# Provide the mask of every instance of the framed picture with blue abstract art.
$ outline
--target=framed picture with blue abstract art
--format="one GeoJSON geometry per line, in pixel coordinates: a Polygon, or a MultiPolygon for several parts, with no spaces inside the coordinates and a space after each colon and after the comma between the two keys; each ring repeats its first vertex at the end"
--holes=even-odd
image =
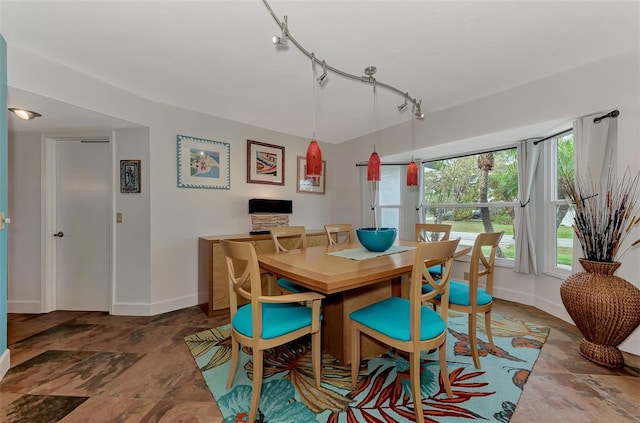
{"type": "Polygon", "coordinates": [[[284,166],[285,160],[285,147],[249,140],[247,140],[247,183],[269,184],[276,185],[285,185],[285,180],[284,166]]]}
{"type": "Polygon", "coordinates": [[[177,135],[178,175],[178,187],[187,188],[226,189],[230,189],[230,144],[222,142],[197,138],[181,135],[177,135]]]}

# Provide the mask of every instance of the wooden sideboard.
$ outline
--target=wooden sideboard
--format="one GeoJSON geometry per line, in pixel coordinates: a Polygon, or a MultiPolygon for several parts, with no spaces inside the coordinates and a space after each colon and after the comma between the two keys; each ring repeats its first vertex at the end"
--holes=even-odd
{"type": "MultiPolygon", "coordinates": [[[[207,316],[211,317],[214,311],[229,308],[228,276],[225,259],[219,242],[223,239],[253,243],[257,254],[276,251],[270,234],[251,235],[246,233],[238,235],[223,235],[199,237],[198,242],[198,303],[207,316]]],[[[324,230],[312,230],[306,233],[308,247],[328,244],[324,230]]],[[[263,277],[263,290],[267,290],[267,280],[263,277]]]]}

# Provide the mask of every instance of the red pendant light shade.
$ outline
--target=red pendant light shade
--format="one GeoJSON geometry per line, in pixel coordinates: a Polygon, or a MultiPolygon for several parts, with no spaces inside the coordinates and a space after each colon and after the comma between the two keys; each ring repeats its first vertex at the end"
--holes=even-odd
{"type": "Polygon", "coordinates": [[[309,145],[306,152],[306,167],[305,176],[322,176],[322,156],[320,148],[318,144],[315,140],[312,140],[309,145]]]}
{"type": "Polygon", "coordinates": [[[378,153],[374,150],[370,157],[368,161],[367,178],[368,181],[380,181],[381,167],[381,162],[378,153]]]}
{"type": "Polygon", "coordinates": [[[418,184],[418,168],[416,162],[412,160],[407,169],[407,186],[417,186],[418,184]]]}

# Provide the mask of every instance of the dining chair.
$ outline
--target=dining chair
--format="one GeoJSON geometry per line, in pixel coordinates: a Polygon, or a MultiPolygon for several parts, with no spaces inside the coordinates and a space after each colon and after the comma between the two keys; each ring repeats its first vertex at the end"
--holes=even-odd
{"type": "Polygon", "coordinates": [[[353,243],[357,241],[353,228],[351,224],[328,224],[324,226],[327,237],[329,245],[340,244],[348,244],[353,243]]]}
{"type": "Polygon", "coordinates": [[[279,346],[306,335],[310,334],[312,343],[312,365],[316,388],[320,389],[321,344],[320,309],[323,295],[312,291],[286,295],[262,296],[260,272],[255,249],[250,243],[222,240],[221,245],[226,261],[229,277],[230,311],[232,330],[232,362],[226,388],[230,390],[237,369],[240,344],[251,348],[253,352],[253,378],[249,422],[254,422],[257,414],[263,377],[263,354],[264,350],[279,346]],[[250,303],[238,307],[238,297],[249,299],[250,303]],[[312,307],[300,304],[310,302],[312,307]]]}
{"type": "MultiPolygon", "coordinates": [[[[449,309],[468,314],[468,327],[470,342],[470,348],[475,367],[481,368],[477,347],[476,318],[477,313],[484,313],[485,328],[491,349],[495,350],[491,329],[491,315],[493,300],[493,280],[495,261],[497,249],[504,232],[481,233],[477,236],[472,249],[469,271],[469,281],[464,281],[451,280],[450,294],[448,304],[449,309]],[[479,287],[479,279],[486,275],[485,289],[479,287]]],[[[437,296],[429,301],[435,304],[440,304],[440,300],[437,296]]],[[[432,289],[426,284],[423,288],[423,293],[432,289]]]]}
{"type": "MultiPolygon", "coordinates": [[[[302,250],[306,249],[307,245],[307,240],[304,226],[288,226],[284,227],[278,227],[270,228],[270,233],[275,246],[275,252],[284,252],[297,249],[302,250]]],[[[278,277],[276,283],[282,293],[297,293],[307,291],[307,289],[284,277],[278,277]]]]}
{"type": "Polygon", "coordinates": [[[409,353],[410,383],[414,404],[414,408],[417,422],[424,422],[421,400],[421,367],[420,351],[439,348],[440,377],[449,397],[453,397],[447,368],[446,353],[447,321],[448,317],[449,279],[451,264],[459,239],[445,241],[419,244],[415,251],[415,256],[412,269],[409,298],[390,297],[350,313],[352,353],[351,358],[352,385],[356,386],[360,361],[360,343],[361,333],[383,342],[391,347],[409,353]],[[436,280],[430,274],[424,264],[426,260],[440,260],[446,262],[445,271],[441,278],[436,280]],[[439,313],[422,304],[437,295],[441,295],[441,305],[439,313]],[[432,291],[423,294],[421,289],[424,279],[432,287],[432,291]]]}
{"type": "MultiPolygon", "coordinates": [[[[415,242],[429,242],[449,240],[452,225],[447,224],[425,223],[417,223],[415,226],[415,242]]],[[[429,271],[434,278],[439,278],[443,271],[443,264],[438,264],[429,267],[429,271]]]]}

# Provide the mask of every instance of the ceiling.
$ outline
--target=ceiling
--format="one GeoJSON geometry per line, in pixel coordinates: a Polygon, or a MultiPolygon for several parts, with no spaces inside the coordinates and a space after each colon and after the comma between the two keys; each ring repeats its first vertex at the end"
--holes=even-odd
{"type": "MultiPolygon", "coordinates": [[[[315,83],[310,60],[289,41],[289,49],[277,49],[270,38],[281,31],[262,0],[206,1],[108,1],[4,0],[0,2],[0,29],[9,46],[41,55],[147,99],[307,138],[313,133],[315,103],[315,132],[318,140],[336,144],[411,119],[411,107],[400,114],[397,109],[404,97],[379,86],[374,100],[372,86],[331,73],[322,88],[315,83]]],[[[424,113],[440,110],[632,49],[640,48],[640,2],[636,1],[306,1],[271,0],[269,4],[280,21],[287,14],[290,34],[305,48],[334,67],[351,74],[363,75],[365,66],[374,65],[379,69],[374,77],[421,101],[424,113]]],[[[44,116],[31,122],[16,122],[16,116],[10,117],[10,130],[67,128],[132,124],[12,88],[9,74],[9,106],[31,108],[44,116]]]]}

